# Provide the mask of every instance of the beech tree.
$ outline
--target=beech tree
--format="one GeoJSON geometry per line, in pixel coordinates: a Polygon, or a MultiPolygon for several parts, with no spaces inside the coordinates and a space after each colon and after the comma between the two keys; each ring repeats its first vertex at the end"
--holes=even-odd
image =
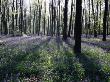
{"type": "Polygon", "coordinates": [[[64,8],[65,6],[64,11],[64,22],[63,35],[63,39],[66,40],[67,38],[67,28],[68,24],[67,26],[68,18],[68,14],[67,16],[68,12],[68,0],[65,0],[65,4],[64,8]]]}
{"type": "Polygon", "coordinates": [[[82,19],[81,21],[82,17],[82,0],[76,0],[76,11],[75,22],[74,35],[75,33],[74,37],[75,41],[74,52],[77,53],[81,53],[81,40],[82,26],[82,19]]]}
{"type": "Polygon", "coordinates": [[[106,41],[106,36],[107,30],[106,32],[107,28],[107,21],[108,9],[108,0],[105,0],[105,8],[103,20],[103,41],[106,41]]]}

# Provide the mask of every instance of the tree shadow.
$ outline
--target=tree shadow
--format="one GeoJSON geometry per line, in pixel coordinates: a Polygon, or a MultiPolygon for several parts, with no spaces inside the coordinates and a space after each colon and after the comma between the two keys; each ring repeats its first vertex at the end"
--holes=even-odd
{"type": "Polygon", "coordinates": [[[83,66],[86,71],[85,72],[86,77],[88,77],[89,78],[91,82],[107,82],[107,78],[106,80],[105,75],[104,73],[99,71],[101,66],[102,65],[96,65],[96,61],[95,63],[96,60],[94,59],[90,59],[83,54],[76,54],[76,58],[80,60],[79,61],[83,66]]]}
{"type": "MultiPolygon", "coordinates": [[[[110,40],[108,38],[107,41],[103,42],[105,41],[100,41],[96,42],[98,41],[95,41],[91,42],[93,41],[87,42],[89,41],[82,41],[84,40],[80,41],[84,44],[86,44],[90,46],[95,46],[100,48],[106,51],[106,52],[110,52],[110,46],[109,48],[110,42],[110,40]]],[[[71,39],[74,41],[74,40],[73,36],[71,39]]],[[[102,38],[97,38],[100,39],[102,38]]],[[[86,39],[88,39],[87,37],[86,39]]]]}
{"type": "MultiPolygon", "coordinates": [[[[96,65],[96,61],[95,63],[96,60],[95,59],[91,59],[87,57],[87,56],[82,53],[80,54],[75,54],[76,57],[83,66],[84,70],[85,68],[85,73],[86,77],[85,78],[90,80],[90,82],[108,82],[108,80],[105,75],[104,73],[99,71],[101,66],[102,65],[96,65]]],[[[74,45],[70,43],[68,42],[70,41],[65,41],[66,45],[67,43],[69,47],[73,49],[74,45]]],[[[73,52],[74,54],[74,51],[73,52]]]]}
{"type": "MultiPolygon", "coordinates": [[[[1,67],[0,68],[0,80],[2,80],[6,77],[7,73],[9,76],[7,77],[11,77],[11,74],[18,74],[19,72],[20,71],[16,70],[17,65],[19,64],[26,59],[26,58],[30,53],[34,53],[35,51],[39,50],[39,48],[47,43],[51,40],[51,37],[48,38],[44,41],[42,41],[34,47],[33,48],[29,48],[25,51],[27,52],[24,52],[20,51],[19,54],[18,54],[14,56],[10,59],[6,60],[11,62],[8,62],[1,67]]],[[[39,55],[38,53],[37,55],[39,55]]],[[[11,55],[11,54],[10,53],[10,55],[11,55]]]]}
{"type": "Polygon", "coordinates": [[[66,51],[66,47],[65,49],[63,42],[65,41],[63,41],[61,36],[57,36],[56,38],[56,42],[58,50],[60,50],[62,47],[64,51],[66,51]]]}
{"type": "Polygon", "coordinates": [[[56,42],[58,50],[60,50],[62,47],[65,53],[66,52],[68,51],[67,47],[65,47],[64,43],[66,42],[64,41],[63,41],[61,36],[58,36],[54,39],[56,39],[56,42]]]}
{"type": "Polygon", "coordinates": [[[60,36],[56,36],[55,40],[56,38],[57,48],[60,49],[60,46],[64,45],[62,44],[62,40],[60,36]]]}
{"type": "MultiPolygon", "coordinates": [[[[59,81],[58,82],[68,82],[66,81],[62,81],[64,77],[65,80],[64,73],[68,76],[65,77],[72,76],[75,78],[71,78],[76,80],[72,82],[79,82],[77,78],[79,78],[78,75],[79,73],[77,71],[73,71],[76,70],[74,64],[73,59],[72,53],[68,52],[68,50],[66,46],[65,48],[65,44],[71,48],[73,49],[73,45],[67,40],[68,41],[64,41],[60,38],[62,37],[57,37],[56,36],[55,41],[57,44],[58,51],[59,49],[60,51],[62,47],[63,48],[63,52],[64,52],[62,56],[61,54],[60,56],[61,57],[54,62],[57,62],[57,60],[62,63],[59,63],[59,65],[55,64],[55,71],[53,72],[57,72],[59,77],[60,77],[59,81]],[[64,67],[62,66],[66,66],[66,68],[64,67]],[[66,56],[64,57],[63,55],[64,55],[66,56]]],[[[25,51],[28,52],[22,55],[18,55],[14,57],[13,58],[11,62],[12,63],[6,63],[8,64],[0,68],[0,76],[3,76],[0,78],[4,78],[6,74],[17,73],[19,73],[19,70],[16,70],[16,66],[17,67],[19,63],[20,65],[22,61],[30,61],[31,64],[34,60],[39,66],[39,59],[41,63],[39,48],[40,49],[42,46],[45,47],[42,45],[48,45],[50,40],[54,38],[49,37],[51,38],[49,38],[44,41],[42,41],[38,44],[31,48],[29,48],[25,51]],[[36,52],[34,56],[30,56],[30,60],[29,57],[27,60],[27,55],[28,57],[30,53],[33,53],[36,52]]],[[[103,72],[99,72],[101,66],[99,64],[98,67],[95,63],[96,60],[95,59],[91,59],[87,57],[87,56],[82,53],[83,54],[75,54],[74,58],[78,60],[80,64],[82,64],[85,71],[84,70],[85,74],[85,78],[89,78],[90,81],[88,81],[89,82],[91,81],[92,82],[108,82],[106,78],[105,80],[105,76],[103,72]]],[[[31,74],[33,73],[34,74],[38,74],[41,69],[41,71],[45,71],[44,69],[40,68],[36,69],[36,68],[35,66],[35,70],[31,73],[28,71],[24,72],[23,76],[27,76],[31,74]]],[[[46,59],[43,59],[43,62],[45,62],[44,60],[46,59]]],[[[77,70],[80,71],[78,68],[77,70]]],[[[45,54],[44,52],[44,54],[43,57],[45,54]]],[[[50,46],[49,48],[51,48],[50,46]]],[[[20,54],[22,54],[21,52],[20,54]]],[[[25,70],[27,70],[26,68],[25,70]]],[[[56,82],[58,81],[54,81],[56,82]]]]}
{"type": "Polygon", "coordinates": [[[91,46],[96,46],[103,49],[104,50],[108,52],[110,52],[110,47],[107,46],[109,45],[105,43],[105,44],[102,42],[95,42],[97,43],[91,42],[83,41],[81,42],[91,46]]]}

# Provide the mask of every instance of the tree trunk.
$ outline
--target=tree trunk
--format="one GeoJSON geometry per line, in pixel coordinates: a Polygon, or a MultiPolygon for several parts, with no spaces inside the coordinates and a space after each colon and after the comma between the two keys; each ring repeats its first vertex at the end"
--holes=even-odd
{"type": "Polygon", "coordinates": [[[107,24],[107,20],[108,8],[108,0],[105,0],[105,8],[103,21],[103,39],[101,40],[106,41],[106,34],[107,24]]]}
{"type": "Polygon", "coordinates": [[[75,41],[74,52],[77,53],[81,53],[81,41],[82,27],[82,21],[81,23],[82,17],[82,0],[76,0],[76,11],[75,24],[74,33],[75,31],[75,41]]]}
{"type": "Polygon", "coordinates": [[[72,20],[73,10],[73,0],[72,1],[71,6],[71,10],[70,21],[68,34],[68,37],[70,37],[72,24],[72,20]]]}
{"type": "Polygon", "coordinates": [[[68,24],[67,26],[68,18],[68,14],[67,16],[68,10],[68,0],[65,0],[65,4],[64,13],[64,22],[63,35],[63,39],[66,40],[67,38],[67,28],[68,24]]]}

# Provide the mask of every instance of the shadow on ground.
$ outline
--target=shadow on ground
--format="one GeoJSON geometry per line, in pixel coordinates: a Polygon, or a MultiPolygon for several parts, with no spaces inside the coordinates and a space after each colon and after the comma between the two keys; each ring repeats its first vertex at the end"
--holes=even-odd
{"type": "MultiPolygon", "coordinates": [[[[82,52],[82,54],[77,54],[75,55],[76,57],[83,66],[83,67],[85,70],[85,74],[86,78],[85,76],[86,80],[88,79],[88,81],[86,82],[108,82],[108,78],[106,78],[105,74],[103,72],[99,72],[101,66],[99,65],[94,64],[97,62],[95,62],[96,60],[88,58],[87,56],[86,58],[86,54],[85,56],[82,52]]],[[[73,49],[74,45],[75,44],[71,44],[68,40],[64,42],[67,44],[69,44],[67,45],[73,49]]],[[[74,52],[73,51],[73,53],[74,53],[74,52]]]]}
{"type": "MultiPolygon", "coordinates": [[[[39,44],[32,48],[28,48],[25,52],[21,51],[18,52],[18,54],[14,53],[15,54],[12,58],[11,56],[11,60],[9,57],[6,63],[4,63],[4,65],[0,67],[0,79],[3,80],[5,78],[10,78],[11,76],[11,74],[18,74],[19,72],[20,71],[16,69],[17,65],[19,64],[26,59],[27,56],[31,53],[33,53],[37,50],[39,50],[39,48],[49,42],[51,38],[47,38],[45,41],[41,41],[39,44]],[[8,61],[9,61],[9,62],[8,63],[8,61]],[[7,77],[7,75],[8,75],[8,76],[7,77]]],[[[12,49],[14,49],[13,46],[12,49]]],[[[8,51],[7,53],[9,53],[8,51]]],[[[7,55],[6,53],[5,55],[7,55]]],[[[11,55],[10,53],[9,55],[11,55]]],[[[10,46],[10,48],[11,48],[11,47],[10,46]]],[[[27,75],[28,75],[28,74],[27,73],[27,75]]]]}

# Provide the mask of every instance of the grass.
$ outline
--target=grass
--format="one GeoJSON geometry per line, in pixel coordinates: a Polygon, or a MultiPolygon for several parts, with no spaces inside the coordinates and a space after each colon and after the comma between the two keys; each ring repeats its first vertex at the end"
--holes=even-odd
{"type": "Polygon", "coordinates": [[[91,70],[92,68],[93,70],[95,65],[96,68],[95,69],[96,72],[97,70],[97,72],[102,79],[106,79],[108,81],[106,82],[110,81],[109,79],[110,77],[110,53],[105,53],[102,49],[95,47],[94,47],[87,46],[83,47],[83,55],[89,59],[89,60],[93,61],[94,65],[94,66],[93,66],[91,66],[91,70]]]}
{"type": "Polygon", "coordinates": [[[88,38],[90,39],[86,38],[81,39],[84,41],[91,42],[98,42],[103,41],[99,38],[88,38]]]}
{"type": "Polygon", "coordinates": [[[110,43],[110,39],[108,38],[107,37],[107,41],[104,42],[104,40],[103,42],[101,38],[92,38],[86,39],[88,38],[84,38],[81,40],[85,43],[97,46],[98,47],[102,48],[108,51],[109,49],[110,51],[110,45],[109,47],[110,43]]]}
{"type": "Polygon", "coordinates": [[[24,82],[28,79],[29,80],[33,78],[34,77],[41,81],[42,82],[79,82],[87,80],[87,82],[109,82],[110,66],[110,53],[106,53],[102,50],[99,48],[95,47],[91,47],[87,45],[83,45],[82,50],[82,54],[74,54],[73,49],[69,47],[68,46],[65,42],[61,41],[60,43],[54,41],[56,40],[52,39],[51,41],[44,43],[32,51],[27,52],[25,51],[21,51],[21,50],[16,48],[0,47],[0,76],[1,76],[0,78],[3,82],[4,78],[6,81],[7,79],[11,81],[9,82],[16,82],[17,79],[21,80],[24,82]]]}

